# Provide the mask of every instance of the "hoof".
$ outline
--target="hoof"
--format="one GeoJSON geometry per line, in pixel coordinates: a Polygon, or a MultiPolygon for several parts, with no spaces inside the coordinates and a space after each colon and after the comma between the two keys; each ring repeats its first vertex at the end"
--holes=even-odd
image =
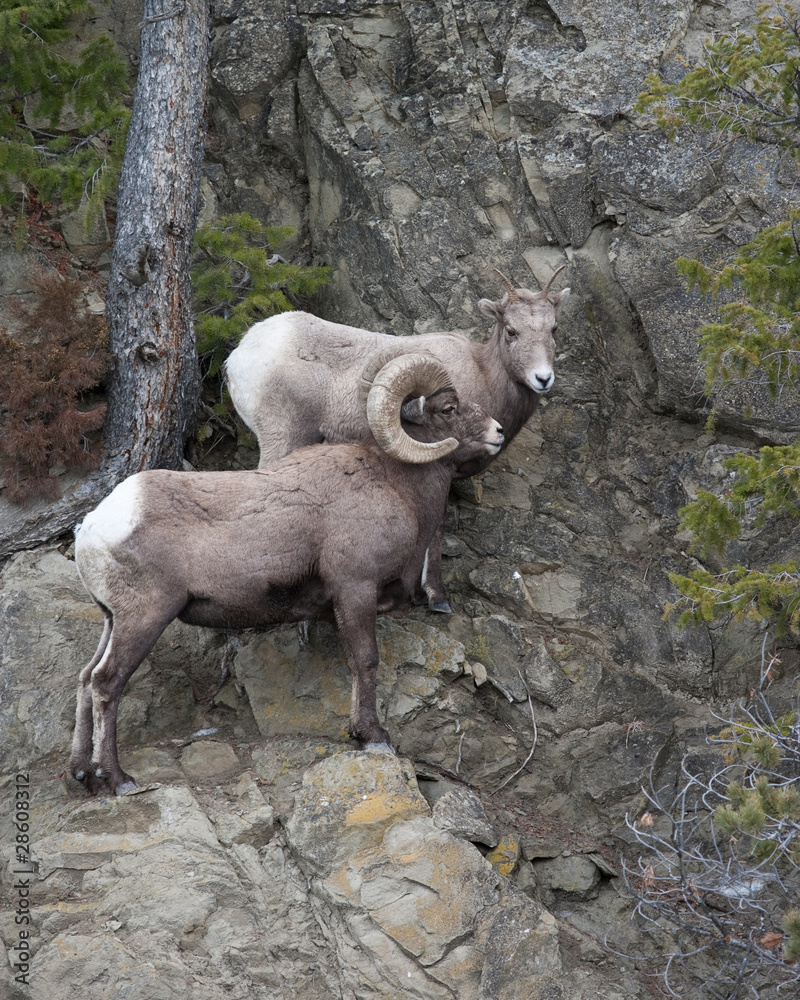
{"type": "Polygon", "coordinates": [[[117,786],[114,790],[117,796],[123,796],[136,793],[142,790],[133,780],[127,781],[117,786]]]}
{"type": "Polygon", "coordinates": [[[368,751],[374,751],[387,752],[396,757],[396,752],[389,742],[372,742],[365,745],[364,749],[368,751]]]}
{"type": "Polygon", "coordinates": [[[102,780],[95,773],[96,765],[83,765],[70,770],[71,775],[83,788],[87,792],[92,795],[97,795],[105,790],[102,780]]]}
{"type": "Polygon", "coordinates": [[[86,791],[93,796],[106,795],[110,792],[102,773],[96,765],[93,764],[84,769],[79,769],[73,772],[73,776],[78,780],[86,791]]]}
{"type": "Polygon", "coordinates": [[[412,598],[411,603],[414,606],[422,606],[427,604],[428,600],[427,595],[423,594],[417,594],[412,598]]]}
{"type": "Polygon", "coordinates": [[[448,601],[429,603],[429,610],[446,614],[452,614],[454,610],[451,604],[448,601]]]}
{"type": "Polygon", "coordinates": [[[155,782],[140,786],[132,780],[126,782],[115,789],[116,796],[130,796],[143,793],[160,788],[161,782],[155,782]]]}

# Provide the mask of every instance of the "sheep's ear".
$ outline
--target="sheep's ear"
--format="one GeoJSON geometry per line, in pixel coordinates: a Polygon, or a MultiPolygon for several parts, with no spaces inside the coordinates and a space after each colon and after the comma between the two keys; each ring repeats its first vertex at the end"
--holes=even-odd
{"type": "Polygon", "coordinates": [[[401,409],[401,420],[415,424],[422,424],[425,420],[425,409],[426,399],[423,395],[412,399],[404,403],[401,409]]]}
{"type": "Polygon", "coordinates": [[[564,305],[569,298],[571,289],[568,287],[557,293],[549,295],[549,299],[556,309],[557,309],[564,305]]]}
{"type": "Polygon", "coordinates": [[[483,315],[493,320],[502,318],[503,311],[500,302],[496,302],[485,298],[478,300],[478,308],[483,315]]]}

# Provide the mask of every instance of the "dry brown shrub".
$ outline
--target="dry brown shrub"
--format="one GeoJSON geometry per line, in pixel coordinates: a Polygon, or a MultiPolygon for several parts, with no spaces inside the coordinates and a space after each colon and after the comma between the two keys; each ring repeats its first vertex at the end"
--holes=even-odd
{"type": "Polygon", "coordinates": [[[89,400],[86,395],[100,384],[109,368],[106,325],[102,317],[89,315],[80,306],[81,282],[52,274],[39,274],[34,282],[38,291],[36,306],[29,308],[19,307],[16,327],[20,342],[0,329],[0,468],[5,478],[5,498],[21,504],[36,496],[56,498],[59,494],[58,477],[50,474],[51,468],[61,466],[68,470],[88,470],[98,466],[102,449],[101,431],[107,407],[89,400]]]}

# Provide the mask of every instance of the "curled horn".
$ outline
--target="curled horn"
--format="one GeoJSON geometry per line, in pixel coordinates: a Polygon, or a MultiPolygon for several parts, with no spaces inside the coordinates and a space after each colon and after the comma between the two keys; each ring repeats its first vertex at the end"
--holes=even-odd
{"type": "Polygon", "coordinates": [[[542,298],[546,298],[555,279],[566,267],[568,265],[563,264],[554,271],[547,283],[540,293],[542,298]]]}
{"type": "Polygon", "coordinates": [[[492,268],[499,277],[506,290],[510,302],[515,303],[520,301],[520,299],[516,289],[509,280],[496,268],[492,268]]]}
{"type": "MultiPolygon", "coordinates": [[[[359,406],[362,413],[366,416],[368,398],[376,376],[388,363],[403,354],[402,338],[397,338],[400,343],[396,349],[392,348],[377,351],[369,357],[360,375],[357,389],[359,406]]],[[[413,352],[414,356],[424,355],[430,357],[426,351],[419,350],[413,352]]],[[[430,395],[434,390],[426,390],[418,394],[430,395]]],[[[452,387],[449,383],[448,378],[448,387],[452,387]]]]}
{"type": "Polygon", "coordinates": [[[389,350],[377,351],[377,352],[370,356],[359,377],[358,390],[358,399],[361,412],[366,415],[368,398],[376,376],[381,370],[386,365],[398,355],[389,350]]]}
{"type": "Polygon", "coordinates": [[[363,393],[367,377],[371,383],[366,402],[366,415],[371,430],[378,444],[391,456],[407,463],[422,464],[442,458],[458,447],[458,441],[451,437],[439,442],[427,443],[415,441],[401,427],[401,408],[406,396],[432,395],[440,390],[452,388],[452,382],[447,372],[437,359],[419,354],[405,354],[392,359],[375,370],[381,358],[373,356],[365,367],[360,380],[359,392],[363,393]]]}

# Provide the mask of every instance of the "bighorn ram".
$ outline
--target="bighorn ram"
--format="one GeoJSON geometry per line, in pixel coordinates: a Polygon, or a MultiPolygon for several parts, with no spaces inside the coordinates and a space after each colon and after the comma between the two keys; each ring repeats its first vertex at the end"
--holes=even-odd
{"type": "Polygon", "coordinates": [[[372,435],[358,443],[305,447],[259,471],[210,473],[142,472],[124,481],[81,523],[76,535],[76,562],[83,583],[106,617],[98,649],[80,677],[70,771],[93,793],[105,787],[121,795],[136,788],[134,780],[119,768],[116,743],[117,706],[125,684],[173,618],[201,626],[242,628],[320,618],[334,621],[352,676],[351,733],[366,743],[389,743],[388,734],[378,721],[375,690],[378,655],[375,627],[377,613],[409,601],[419,577],[426,550],[444,514],[450,482],[457,466],[498,453],[503,442],[502,427],[476,404],[460,403],[445,369],[431,357],[408,355],[365,369],[359,388],[372,435]]]}
{"type": "MultiPolygon", "coordinates": [[[[478,309],[495,323],[489,341],[479,344],[454,333],[437,333],[401,338],[328,322],[301,311],[284,313],[255,324],[245,335],[226,363],[227,386],[237,411],[259,440],[261,467],[303,445],[320,442],[358,441],[368,430],[357,399],[358,376],[366,361],[378,351],[384,358],[420,350],[438,359],[448,369],[459,398],[479,404],[503,425],[506,443],[512,440],[536,409],[541,395],[550,389],[554,380],[556,313],[569,296],[570,288],[554,293],[550,289],[560,267],[539,293],[515,287],[498,271],[507,292],[499,302],[481,298],[478,309]]],[[[431,546],[421,582],[432,610],[453,611],[441,575],[441,525],[431,546]]],[[[455,478],[473,475],[485,469],[494,457],[486,453],[459,464],[455,478]]]]}

